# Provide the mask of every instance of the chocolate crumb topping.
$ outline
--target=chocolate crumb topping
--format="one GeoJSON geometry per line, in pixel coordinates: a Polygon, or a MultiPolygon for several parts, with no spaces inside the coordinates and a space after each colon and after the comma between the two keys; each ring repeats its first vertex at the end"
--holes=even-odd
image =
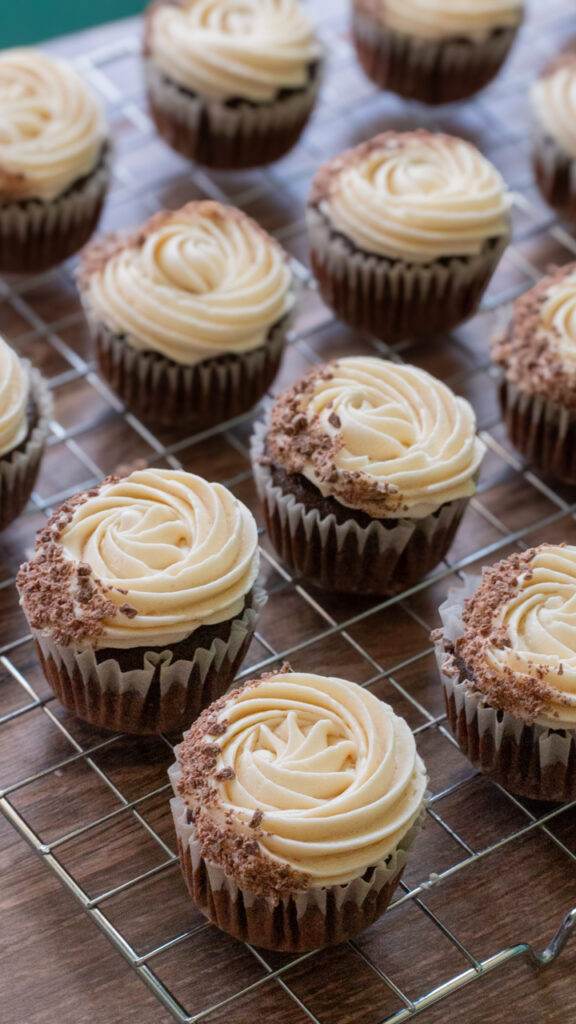
{"type": "MultiPolygon", "coordinates": [[[[542,309],[555,285],[559,284],[567,277],[576,273],[576,262],[557,268],[551,268],[550,273],[539,281],[537,285],[520,296],[515,302],[513,318],[508,330],[491,340],[492,361],[501,367],[508,381],[515,384],[524,393],[541,398],[576,413],[576,358],[573,367],[563,360],[558,350],[556,333],[545,329],[542,320],[542,309]]],[[[576,296],[576,281],[573,289],[576,296]]]]}
{"type": "MultiPolygon", "coordinates": [[[[491,706],[508,712],[530,723],[552,703],[570,703],[563,694],[546,682],[543,666],[533,664],[531,674],[518,672],[505,665],[499,665],[497,670],[490,667],[486,656],[489,649],[505,649],[511,646],[506,630],[496,625],[498,614],[503,605],[515,597],[522,581],[529,581],[532,575],[532,562],[538,553],[551,545],[543,544],[519,554],[515,553],[493,566],[483,568],[481,584],[472,597],[465,601],[462,617],[463,633],[453,644],[444,639],[445,660],[442,667],[446,673],[467,681],[474,690],[482,694],[491,706]]],[[[433,642],[443,640],[443,629],[438,629],[432,635],[433,642]]]]}
{"type": "Polygon", "coordinates": [[[227,726],[226,712],[232,708],[239,695],[281,672],[289,671],[289,666],[285,664],[278,671],[270,672],[251,680],[217,700],[199,716],[185,735],[177,751],[181,775],[178,785],[178,792],[186,804],[193,811],[196,835],[206,859],[220,866],[236,884],[256,894],[279,899],[306,888],[310,882],[309,876],[278,860],[272,859],[258,841],[258,832],[265,813],[258,807],[248,820],[239,816],[226,801],[225,788],[227,782],[235,777],[232,767],[217,767],[221,747],[213,739],[226,733],[227,726]]]}

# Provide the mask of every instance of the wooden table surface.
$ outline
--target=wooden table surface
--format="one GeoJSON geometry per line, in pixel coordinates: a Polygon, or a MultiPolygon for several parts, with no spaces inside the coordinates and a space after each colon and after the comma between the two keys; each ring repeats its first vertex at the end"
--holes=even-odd
{"type": "Polygon", "coordinates": [[[293,338],[275,387],[284,386],[313,363],[350,352],[392,354],[432,371],[473,402],[488,449],[480,483],[446,563],[420,587],[391,601],[347,600],[295,585],[276,560],[263,535],[263,579],[271,594],[242,675],[289,655],[294,668],[337,673],[367,685],[408,719],[430,771],[433,799],[429,820],[393,909],[352,943],[300,958],[279,955],[241,945],[205,923],[186,896],[175,858],[166,773],[173,756],[168,738],[120,738],[93,729],[71,716],[54,701],[42,676],[17,600],[13,577],[51,506],[118,466],[142,458],[158,466],[178,466],[224,482],[260,516],[250,473],[247,448],[251,416],[195,439],[166,430],[154,435],[125,411],[97,377],[73,282],[74,262],[36,278],[0,281],[0,331],[51,380],[56,405],[52,436],[30,508],[0,539],[0,903],[0,1019],[6,1024],[166,1024],[173,1019],[246,1024],[262,1021],[284,1024],[375,1024],[406,1019],[412,1003],[467,971],[477,979],[445,1000],[434,999],[418,1018],[427,1024],[467,1021],[476,1024],[574,1024],[576,935],[557,962],[539,971],[522,955],[479,977],[478,965],[520,941],[542,950],[576,899],[576,808],[546,807],[515,800],[476,774],[454,746],[443,724],[442,703],[428,637],[440,602],[459,574],[537,541],[575,540],[576,491],[540,479],[511,451],[498,417],[495,389],[488,365],[488,337],[508,317],[512,298],[534,283],[549,264],[574,260],[576,241],[537,197],[529,161],[527,87],[533,75],[576,28],[571,0],[532,1],[519,42],[500,77],[475,101],[432,111],[377,92],[358,69],[347,35],[344,0],[310,0],[327,46],[327,74],[317,112],[299,147],[270,170],[210,174],[190,166],[157,139],[145,112],[139,62],[140,24],[133,20],[58,41],[48,49],[76,59],[105,102],[116,147],[115,180],[101,227],[133,226],[156,210],[204,196],[236,203],[277,235],[306,272],[307,248],[303,214],[311,175],[322,159],[389,126],[441,128],[473,140],[499,168],[514,191],[514,240],[490,286],[480,315],[448,336],[401,344],[393,351],[336,323],[306,280],[293,338]]]}

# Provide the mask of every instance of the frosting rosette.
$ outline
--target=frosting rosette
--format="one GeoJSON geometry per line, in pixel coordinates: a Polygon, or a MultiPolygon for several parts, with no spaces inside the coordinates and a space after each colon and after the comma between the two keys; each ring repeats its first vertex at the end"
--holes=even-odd
{"type": "MultiPolygon", "coordinates": [[[[518,26],[523,18],[524,0],[385,0],[375,5],[380,18],[387,27],[400,34],[425,39],[442,39],[452,37],[463,37],[474,40],[485,39],[495,29],[518,26]]],[[[371,0],[367,0],[366,6],[373,7],[371,0]]]]}
{"type": "Polygon", "coordinates": [[[214,834],[221,834],[223,858],[233,834],[257,839],[260,857],[273,868],[288,868],[302,887],[340,885],[362,875],[367,868],[381,862],[393,852],[422,812],[427,777],[408,724],[367,690],[343,679],[296,672],[284,672],[249,683],[226,698],[188,733],[177,752],[182,771],[179,792],[194,814],[196,832],[202,844],[204,836],[214,852],[214,834]],[[217,749],[217,757],[208,773],[195,774],[207,751],[217,749]]]}
{"type": "Polygon", "coordinates": [[[178,4],[162,3],[151,9],[147,48],[156,65],[171,79],[201,96],[220,101],[241,98],[257,103],[266,103],[275,99],[281,89],[303,89],[308,83],[310,66],[320,58],[321,52],[312,23],[298,0],[180,0],[178,4]]]}
{"type": "Polygon", "coordinates": [[[473,145],[459,138],[423,131],[402,133],[384,133],[330,161],[319,171],[313,191],[319,194],[321,209],[334,229],[350,239],[363,251],[394,259],[423,263],[444,257],[474,255],[480,253],[487,242],[508,234],[510,198],[500,173],[473,145]]]}
{"type": "MultiPolygon", "coordinates": [[[[229,620],[241,612],[258,573],[257,527],[250,511],[223,486],[179,470],[147,469],[105,483],[95,492],[84,492],[58,537],[58,551],[65,563],[84,574],[77,582],[71,577],[72,613],[79,619],[83,608],[87,610],[87,640],[104,647],[129,647],[179,642],[200,627],[229,620]],[[90,605],[96,612],[96,637],[90,635],[90,605]],[[95,608],[90,592],[94,586],[100,604],[95,608]]],[[[42,543],[34,558],[46,563],[46,549],[42,543]]]]}
{"type": "Polygon", "coordinates": [[[374,518],[392,518],[406,513],[415,518],[425,517],[447,502],[474,494],[475,478],[486,448],[476,435],[475,415],[470,404],[422,369],[372,357],[346,357],[315,371],[279,396],[272,411],[267,443],[273,459],[289,472],[301,473],[326,496],[332,496],[345,506],[362,510],[374,518]]]}
{"type": "Polygon", "coordinates": [[[132,238],[106,237],[88,248],[80,274],[80,282],[89,318],[104,322],[112,331],[123,336],[132,348],[157,352],[177,363],[189,365],[227,353],[247,352],[263,345],[271,328],[289,312],[293,304],[292,276],[287,257],[280,245],[255,222],[240,211],[210,201],[192,202],[176,212],[156,215],[132,238]]]}
{"type": "Polygon", "coordinates": [[[553,138],[569,156],[576,157],[576,54],[567,54],[560,57],[533,85],[531,91],[531,103],[535,118],[542,131],[553,138]]]}
{"type": "Polygon", "coordinates": [[[541,329],[550,339],[551,345],[561,359],[571,370],[575,370],[576,352],[576,267],[570,272],[556,280],[552,281],[540,310],[540,319],[541,329]]]}
{"type": "Polygon", "coordinates": [[[27,411],[30,388],[29,377],[25,367],[17,355],[0,335],[0,456],[6,455],[20,444],[25,438],[28,430],[27,411]]]}
{"type": "Polygon", "coordinates": [[[92,171],[97,164],[106,136],[104,116],[97,99],[72,66],[63,61],[50,58],[36,51],[24,49],[13,49],[0,52],[0,201],[34,198],[50,200],[60,195],[72,184],[92,171]]]}

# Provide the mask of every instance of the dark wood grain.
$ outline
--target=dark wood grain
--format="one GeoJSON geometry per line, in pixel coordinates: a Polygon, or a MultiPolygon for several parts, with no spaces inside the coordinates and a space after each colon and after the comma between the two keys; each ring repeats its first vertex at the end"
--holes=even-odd
{"type": "MultiPolygon", "coordinates": [[[[189,1015],[201,1013],[209,1024],[305,1024],[378,1024],[403,1007],[395,985],[414,1001],[468,968],[470,961],[451,934],[475,957],[486,958],[523,939],[542,949],[576,898],[576,809],[563,810],[540,829],[547,808],[514,800],[477,775],[438,724],[444,709],[427,631],[438,624],[437,608],[457,579],[454,566],[462,560],[471,572],[521,546],[547,540],[576,542],[575,490],[539,481],[513,452],[499,420],[495,388],[488,366],[488,336],[506,320],[515,294],[531,285],[551,261],[567,262],[576,250],[569,237],[555,231],[553,214],[539,198],[528,161],[527,87],[533,74],[576,27],[570,0],[530,1],[527,25],[502,74],[477,100],[434,112],[379,94],[358,68],[347,35],[348,0],[309,0],[331,53],[317,113],[296,150],[270,169],[207,174],[190,166],[156,137],[144,113],[137,20],[50,43],[49,52],[95,60],[94,85],[101,90],[116,148],[116,173],[101,229],[132,227],[157,209],[208,196],[234,202],[279,235],[288,252],[305,263],[309,257],[303,210],[311,176],[321,160],[379,130],[425,125],[468,137],[493,160],[517,193],[513,241],[490,285],[483,311],[449,335],[400,344],[394,353],[439,376],[472,402],[490,445],[477,490],[445,565],[418,591],[380,608],[378,600],[326,594],[288,579],[263,535],[262,579],[271,595],[243,669],[279,658],[289,649],[294,668],[344,675],[365,685],[408,719],[430,772],[433,811],[405,872],[404,885],[422,897],[397,904],[352,944],[299,959],[244,947],[207,924],[187,897],[177,864],[165,779],[173,753],[164,738],[114,738],[77,720],[50,697],[11,581],[51,506],[98,476],[140,457],[160,467],[174,464],[173,453],[186,469],[228,484],[264,523],[248,468],[252,416],[199,439],[182,435],[177,426],[158,430],[154,439],[127,418],[93,372],[93,355],[74,286],[75,261],[37,278],[0,281],[0,332],[52,382],[57,429],[43,463],[32,506],[0,539],[0,787],[11,787],[10,806],[36,834],[102,912],[189,1015]]],[[[6,1024],[167,1024],[170,1015],[39,858],[0,815],[0,1019],[6,1024]]],[[[575,939],[557,963],[537,972],[525,959],[511,962],[422,1013],[423,1024],[574,1024],[575,939]]],[[[386,348],[336,322],[313,289],[303,288],[294,335],[273,389],[284,387],[316,362],[352,353],[384,353],[386,348]]]]}

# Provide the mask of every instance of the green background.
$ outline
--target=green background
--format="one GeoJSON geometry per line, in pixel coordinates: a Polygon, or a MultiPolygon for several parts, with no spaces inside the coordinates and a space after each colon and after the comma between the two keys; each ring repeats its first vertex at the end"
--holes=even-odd
{"type": "Polygon", "coordinates": [[[141,12],[147,0],[0,0],[0,49],[10,46],[33,44],[69,32],[77,31],[90,26],[141,12]]]}

